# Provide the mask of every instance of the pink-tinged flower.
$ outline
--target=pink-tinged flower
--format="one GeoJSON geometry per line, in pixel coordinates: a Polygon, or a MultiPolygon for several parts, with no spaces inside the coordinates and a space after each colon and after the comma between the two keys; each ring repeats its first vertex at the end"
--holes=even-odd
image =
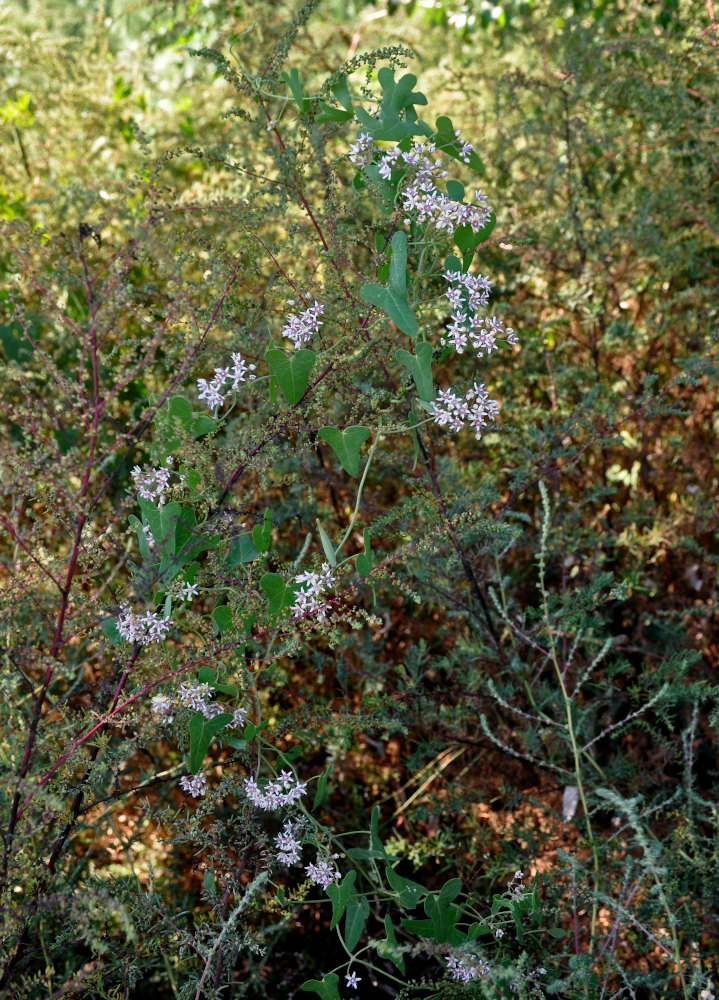
{"type": "Polygon", "coordinates": [[[157,501],[157,506],[162,507],[165,502],[164,492],[168,487],[174,461],[172,457],[167,457],[164,467],[144,471],[136,464],[131,472],[139,496],[150,501],[157,501]]]}
{"type": "Polygon", "coordinates": [[[324,306],[315,300],[313,306],[309,307],[299,314],[290,314],[281,334],[292,341],[295,348],[299,348],[304,344],[308,343],[314,334],[318,332],[322,322],[319,317],[324,311],[324,306]]]}
{"type": "Polygon", "coordinates": [[[232,722],[228,724],[228,728],[234,728],[246,725],[245,724],[248,713],[247,709],[243,707],[239,707],[234,710],[233,715],[232,722]]]}
{"type": "Polygon", "coordinates": [[[143,645],[161,641],[165,638],[173,622],[169,619],[161,617],[160,613],[147,612],[143,615],[134,612],[127,606],[123,606],[120,614],[116,620],[116,626],[121,637],[127,641],[143,645]]]}
{"type": "Polygon", "coordinates": [[[353,165],[361,167],[372,162],[376,153],[376,148],[372,137],[369,133],[363,132],[359,134],[356,142],[350,145],[348,152],[348,157],[353,165]]]}
{"type": "Polygon", "coordinates": [[[151,700],[151,708],[153,713],[158,721],[169,724],[173,721],[174,717],[175,706],[173,701],[169,696],[160,694],[155,696],[151,700]]]}
{"type": "Polygon", "coordinates": [[[295,782],[293,775],[291,782],[287,779],[288,772],[282,772],[281,778],[268,782],[263,788],[252,778],[244,778],[245,791],[249,801],[257,807],[269,811],[273,811],[283,806],[291,805],[299,800],[306,792],[306,782],[295,782]]]}
{"type": "Polygon", "coordinates": [[[244,382],[253,380],[257,377],[253,373],[256,369],[256,365],[245,362],[239,352],[231,353],[232,367],[219,367],[214,369],[214,378],[210,381],[203,379],[197,379],[198,398],[205,401],[212,408],[223,404],[227,395],[238,388],[244,382]],[[227,390],[224,385],[229,379],[232,383],[231,387],[227,390]]]}
{"type": "Polygon", "coordinates": [[[331,863],[324,859],[317,858],[317,863],[308,865],[304,868],[307,875],[313,883],[319,885],[324,889],[329,885],[340,879],[340,873],[331,863]]]}
{"type": "Polygon", "coordinates": [[[196,711],[204,712],[213,693],[212,687],[206,683],[200,683],[194,684],[190,682],[183,682],[180,686],[178,693],[179,698],[182,704],[196,711]]]}
{"type": "Polygon", "coordinates": [[[350,974],[345,974],[346,984],[347,986],[352,988],[357,989],[357,984],[362,981],[361,977],[357,976],[354,972],[350,974]]]}
{"type": "Polygon", "coordinates": [[[275,838],[275,842],[278,848],[277,859],[279,863],[286,865],[296,864],[300,861],[301,853],[301,843],[296,837],[298,826],[288,819],[284,825],[282,831],[275,838]]]}
{"type": "Polygon", "coordinates": [[[323,592],[334,584],[335,578],[328,563],[323,563],[321,569],[317,572],[307,571],[296,576],[294,584],[303,587],[295,593],[295,600],[291,610],[295,616],[303,615],[312,613],[317,615],[318,620],[323,621],[326,616],[328,608],[327,602],[322,600],[323,592]]]}
{"type": "Polygon", "coordinates": [[[196,798],[205,795],[207,790],[207,780],[204,774],[199,773],[191,777],[189,776],[183,776],[179,783],[184,792],[191,795],[196,798]]]}
{"type": "Polygon", "coordinates": [[[482,960],[475,961],[472,956],[453,953],[448,956],[447,961],[448,968],[454,980],[467,983],[476,978],[485,976],[489,971],[489,964],[482,960]]]}

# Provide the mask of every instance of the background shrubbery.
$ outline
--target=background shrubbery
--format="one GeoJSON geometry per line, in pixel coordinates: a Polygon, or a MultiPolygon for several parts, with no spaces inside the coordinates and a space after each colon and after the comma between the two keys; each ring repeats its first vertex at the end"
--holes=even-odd
{"type": "MultiPolygon", "coordinates": [[[[242,779],[289,767],[307,786],[303,865],[316,859],[310,843],[335,854],[361,933],[354,947],[359,997],[697,997],[717,970],[717,505],[716,327],[719,286],[717,29],[710,5],[673,3],[397,4],[257,3],[17,5],[3,20],[0,340],[3,360],[2,486],[2,878],[0,994],[14,997],[299,996],[308,979],[332,998],[331,970],[345,971],[349,916],[329,932],[337,901],[272,860],[282,819],[249,807],[242,779]],[[435,390],[483,380],[503,408],[480,440],[426,423],[411,433],[395,433],[424,414],[410,373],[393,356],[411,341],[359,295],[365,282],[387,283],[392,220],[372,182],[357,190],[347,153],[357,125],[321,119],[346,72],[354,100],[379,96],[378,69],[416,73],[427,122],[447,113],[478,150],[497,223],[472,265],[493,280],[492,311],[519,334],[520,345],[482,359],[438,350],[445,323],[440,245],[409,256],[410,294],[433,353],[435,390]],[[309,393],[290,403],[277,385],[247,382],[213,423],[194,386],[238,350],[262,377],[288,317],[317,298],[326,306],[309,393]],[[194,755],[187,707],[163,724],[150,701],[211,666],[222,704],[246,706],[251,727],[207,746],[208,797],[186,797],[178,785],[194,755]],[[271,587],[320,566],[328,554],[317,520],[337,547],[356,512],[326,622],[295,621],[271,587]],[[174,453],[173,497],[188,510],[162,566],[146,543],[170,531],[138,497],[133,467],[157,468],[174,453]],[[113,624],[125,603],[144,610],[169,594],[180,626],[161,645],[122,644],[113,624]],[[355,478],[318,430],[351,424],[373,428],[355,478]],[[487,972],[465,984],[447,974],[447,959],[459,947],[487,972]],[[357,490],[379,424],[387,430],[357,490]],[[181,584],[199,584],[194,602],[178,603],[181,584]]],[[[476,187],[469,167],[454,160],[454,176],[476,187]]]]}

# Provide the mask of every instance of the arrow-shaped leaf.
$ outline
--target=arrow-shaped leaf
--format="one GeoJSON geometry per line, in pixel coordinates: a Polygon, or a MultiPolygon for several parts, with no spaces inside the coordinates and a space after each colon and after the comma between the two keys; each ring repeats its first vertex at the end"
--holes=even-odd
{"type": "MultiPolygon", "coordinates": [[[[323,771],[318,780],[317,787],[312,807],[313,812],[321,803],[325,796],[327,783],[331,770],[331,766],[324,771],[323,771]]],[[[355,874],[353,871],[351,874],[355,874]]]]}
{"type": "Polygon", "coordinates": [[[433,353],[433,349],[430,343],[423,341],[416,346],[416,357],[404,350],[398,350],[395,354],[396,360],[403,364],[410,370],[421,400],[425,402],[431,402],[433,395],[432,373],[431,364],[433,353]]]}
{"type": "Polygon", "coordinates": [[[394,234],[391,242],[392,252],[389,275],[389,286],[387,287],[374,283],[363,286],[360,293],[362,298],[377,306],[387,313],[398,328],[413,338],[417,332],[417,321],[406,299],[406,290],[407,274],[406,270],[407,256],[407,243],[406,234],[400,231],[394,234]]]}
{"type": "Polygon", "coordinates": [[[369,903],[364,895],[353,897],[348,901],[345,918],[345,944],[350,951],[353,951],[360,939],[370,910],[369,903]]]}
{"type": "Polygon", "coordinates": [[[190,750],[188,763],[190,771],[194,774],[199,771],[210,743],[217,733],[232,720],[233,716],[228,713],[221,713],[208,720],[201,713],[197,712],[192,717],[189,724],[190,750]]]}
{"type": "Polygon", "coordinates": [[[418,327],[416,317],[404,298],[399,296],[393,289],[372,283],[363,286],[360,292],[361,298],[379,308],[388,315],[398,328],[411,337],[416,336],[418,327]]]}
{"type": "Polygon", "coordinates": [[[301,349],[288,356],[284,351],[271,347],[265,354],[271,373],[277,380],[286,399],[292,405],[298,403],[304,394],[306,389],[310,373],[315,363],[315,353],[306,349],[301,349]]]}
{"type": "Polygon", "coordinates": [[[319,518],[317,518],[316,521],[317,526],[324,552],[328,562],[331,567],[336,567],[336,557],[334,548],[330,539],[319,518]]]}
{"type": "Polygon", "coordinates": [[[348,83],[347,75],[343,75],[330,87],[334,95],[346,111],[353,113],[353,106],[348,83]]]}
{"type": "Polygon", "coordinates": [[[332,903],[332,917],[330,926],[330,930],[334,929],[337,925],[345,912],[348,903],[351,897],[357,873],[354,869],[345,876],[341,883],[332,883],[327,886],[325,890],[332,903]]]}
{"type": "Polygon", "coordinates": [[[386,914],[384,921],[385,930],[387,936],[385,940],[377,942],[377,951],[379,955],[392,961],[399,971],[405,974],[405,964],[404,957],[400,950],[390,915],[386,914]]]}
{"type": "Polygon", "coordinates": [[[320,438],[327,442],[337,456],[346,472],[354,477],[358,477],[360,451],[361,445],[366,441],[370,434],[369,429],[363,426],[351,426],[342,431],[332,426],[324,426],[318,432],[320,438]]]}
{"type": "Polygon", "coordinates": [[[319,122],[336,121],[349,121],[354,117],[353,112],[334,107],[323,101],[320,106],[320,112],[315,116],[315,121],[319,122]]]}

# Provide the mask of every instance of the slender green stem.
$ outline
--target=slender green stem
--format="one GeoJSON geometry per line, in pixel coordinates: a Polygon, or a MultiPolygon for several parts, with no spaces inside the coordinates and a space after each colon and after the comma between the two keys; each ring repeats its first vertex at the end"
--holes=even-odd
{"type": "Polygon", "coordinates": [[[343,537],[336,549],[334,554],[336,559],[351,535],[355,523],[359,513],[362,494],[368,471],[376,448],[382,434],[378,431],[368,456],[358,489],[355,507],[352,517],[343,537]]]}

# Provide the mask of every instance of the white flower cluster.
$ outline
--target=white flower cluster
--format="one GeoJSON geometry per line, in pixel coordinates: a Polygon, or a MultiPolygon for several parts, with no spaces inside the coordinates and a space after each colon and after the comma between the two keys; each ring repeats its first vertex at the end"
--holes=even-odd
{"type": "Polygon", "coordinates": [[[297,839],[298,825],[290,820],[286,820],[282,830],[275,838],[275,842],[278,850],[277,857],[277,861],[284,865],[298,864],[301,856],[301,842],[297,839]]]}
{"type": "Polygon", "coordinates": [[[295,585],[302,585],[305,589],[298,591],[291,609],[295,616],[317,613],[317,619],[324,622],[329,605],[321,599],[323,591],[334,585],[335,578],[328,563],[323,563],[319,572],[306,571],[296,576],[294,581],[295,585]]]}
{"type": "Polygon", "coordinates": [[[453,308],[451,320],[443,337],[443,343],[450,345],[461,355],[470,344],[480,358],[497,349],[497,337],[503,338],[510,344],[518,344],[518,338],[511,327],[506,327],[498,317],[485,317],[480,314],[479,309],[487,306],[491,283],[486,276],[452,271],[446,271],[443,277],[451,284],[446,296],[453,308]]]}
{"type": "Polygon", "coordinates": [[[239,385],[245,382],[254,380],[256,376],[252,374],[256,369],[256,365],[246,363],[242,358],[240,353],[231,353],[232,368],[215,368],[214,377],[211,381],[204,379],[197,379],[198,395],[199,400],[205,400],[211,408],[222,404],[229,393],[238,389],[239,385]],[[228,380],[232,383],[228,389],[224,386],[228,380]]]}
{"type": "Polygon", "coordinates": [[[179,781],[180,786],[185,793],[191,795],[196,798],[205,795],[207,788],[207,779],[204,774],[199,773],[192,776],[183,776],[179,781]]]}
{"type": "Polygon", "coordinates": [[[260,787],[253,777],[244,779],[245,791],[249,800],[254,806],[269,811],[276,810],[282,806],[294,804],[306,793],[306,783],[297,781],[291,772],[283,770],[276,779],[267,783],[264,787],[260,787]]]}
{"type": "MultiPolygon", "coordinates": [[[[182,682],[175,698],[162,694],[154,696],[151,700],[152,711],[157,721],[170,724],[174,718],[174,714],[180,706],[185,706],[202,713],[205,718],[210,719],[228,710],[227,706],[215,701],[210,701],[213,691],[211,685],[204,683],[193,684],[188,682],[182,682]]],[[[235,728],[244,725],[248,712],[247,708],[239,707],[233,711],[232,721],[228,723],[226,728],[235,728]]]]}
{"type": "Polygon", "coordinates": [[[475,432],[476,439],[480,440],[482,428],[495,419],[499,410],[499,402],[490,398],[483,384],[475,384],[462,398],[450,389],[440,390],[432,404],[434,422],[441,426],[448,425],[453,431],[461,431],[466,421],[475,432]]]}
{"type": "MultiPolygon", "coordinates": [[[[297,838],[301,828],[301,823],[286,820],[280,833],[275,838],[275,842],[278,849],[277,858],[278,862],[285,865],[299,864],[301,856],[301,841],[297,838]]],[[[337,857],[336,853],[330,858],[324,858],[318,855],[315,863],[312,863],[305,867],[306,874],[314,884],[319,885],[324,889],[329,885],[341,878],[340,873],[332,862],[337,857]]]]}
{"type": "Polygon", "coordinates": [[[159,642],[165,639],[173,623],[171,619],[162,617],[160,612],[154,613],[148,611],[143,615],[135,613],[127,606],[123,606],[120,614],[116,620],[116,625],[119,633],[126,641],[145,645],[155,642],[159,642]]]}
{"type": "MultiPolygon", "coordinates": [[[[309,342],[313,335],[318,332],[322,322],[319,318],[324,312],[324,306],[315,300],[314,304],[299,314],[291,314],[280,334],[286,337],[292,341],[296,349],[309,342]]],[[[288,300],[288,305],[294,305],[294,300],[288,300]]]]}
{"type": "Polygon", "coordinates": [[[321,858],[318,856],[316,863],[306,866],[305,871],[307,875],[313,883],[319,885],[324,889],[334,882],[339,881],[341,877],[340,873],[336,868],[329,860],[321,858]]]}
{"type": "Polygon", "coordinates": [[[151,700],[151,707],[153,714],[158,721],[165,723],[170,723],[174,720],[175,704],[169,696],[163,694],[154,696],[151,700]]]}
{"type": "MultiPolygon", "coordinates": [[[[170,477],[172,473],[173,458],[168,456],[164,467],[143,471],[137,464],[131,471],[139,496],[150,501],[157,501],[157,507],[164,506],[165,500],[164,493],[168,486],[170,477]]],[[[148,529],[144,528],[145,533],[149,540],[148,529]]]]}
{"type": "Polygon", "coordinates": [[[200,712],[207,717],[212,717],[207,714],[209,706],[209,701],[213,694],[213,689],[209,683],[200,683],[182,682],[178,691],[178,696],[180,703],[194,710],[200,712]]]}
{"type": "MultiPolygon", "coordinates": [[[[353,164],[360,167],[376,161],[380,177],[390,180],[395,165],[409,168],[400,188],[401,205],[408,224],[412,216],[419,223],[431,223],[437,230],[452,234],[459,225],[469,225],[473,232],[478,232],[488,223],[491,213],[486,197],[480,189],[475,191],[475,204],[461,204],[438,190],[437,180],[448,177],[448,171],[442,168],[443,162],[440,157],[432,158],[437,151],[436,144],[419,141],[414,142],[409,151],[403,151],[397,146],[385,152],[375,145],[369,133],[360,133],[356,143],[349,148],[348,156],[353,164]]],[[[473,146],[468,142],[460,142],[460,130],[455,130],[456,147],[462,161],[469,162],[473,146]]]]}
{"type": "Polygon", "coordinates": [[[348,151],[348,157],[353,165],[360,167],[368,165],[372,162],[377,154],[378,149],[369,133],[363,132],[358,135],[357,141],[351,145],[348,151]]]}
{"type": "Polygon", "coordinates": [[[476,978],[480,978],[484,976],[488,973],[490,968],[487,962],[480,960],[475,963],[465,956],[451,954],[447,959],[447,965],[453,979],[466,983],[476,978]]]}

